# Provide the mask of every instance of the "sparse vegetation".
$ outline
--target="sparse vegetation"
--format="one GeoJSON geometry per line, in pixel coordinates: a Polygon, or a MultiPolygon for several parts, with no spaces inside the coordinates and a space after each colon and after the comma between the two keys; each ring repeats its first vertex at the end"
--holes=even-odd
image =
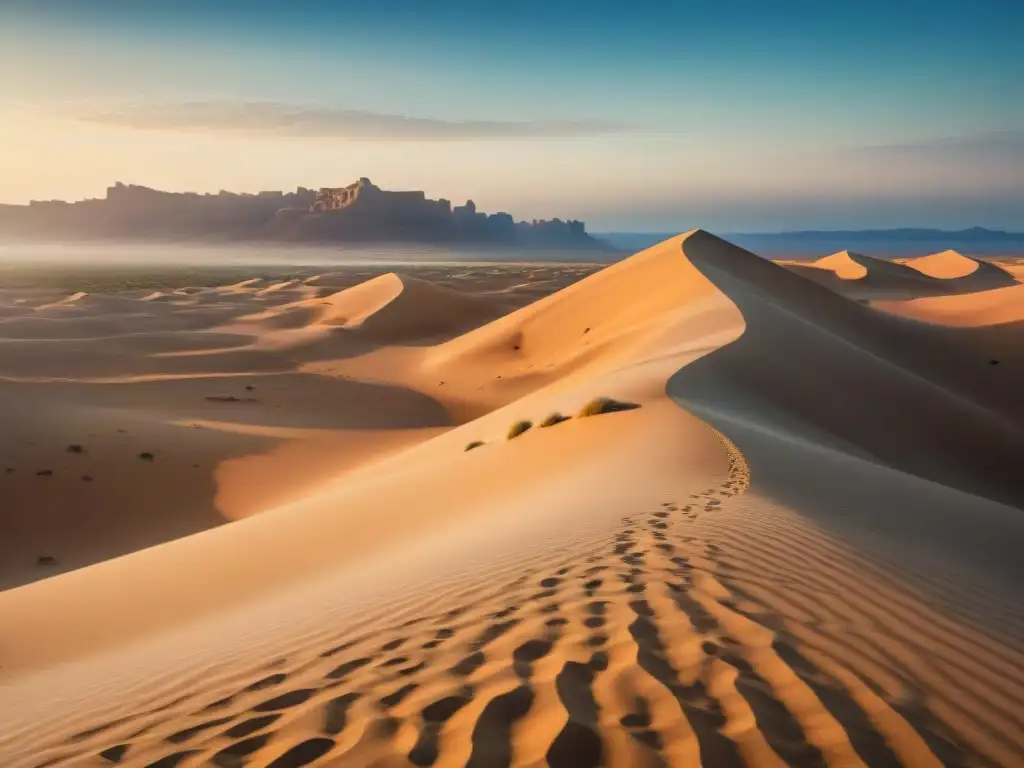
{"type": "Polygon", "coordinates": [[[509,429],[507,435],[507,439],[511,440],[526,432],[533,427],[533,423],[528,420],[520,420],[512,425],[509,429]]]}
{"type": "Polygon", "coordinates": [[[639,404],[616,400],[608,397],[599,397],[592,400],[583,407],[578,415],[579,418],[639,408],[639,404]]]}
{"type": "Polygon", "coordinates": [[[539,426],[542,428],[550,427],[565,421],[570,420],[571,417],[570,417],[557,412],[551,414],[542,421],[539,426]]]}
{"type": "Polygon", "coordinates": [[[469,451],[484,445],[483,441],[476,440],[471,442],[467,444],[464,450],[468,452],[469,451]]]}

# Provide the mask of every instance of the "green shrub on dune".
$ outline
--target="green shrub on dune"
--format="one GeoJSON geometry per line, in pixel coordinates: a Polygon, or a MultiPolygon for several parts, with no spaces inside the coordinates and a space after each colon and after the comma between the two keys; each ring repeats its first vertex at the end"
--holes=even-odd
{"type": "Polygon", "coordinates": [[[599,397],[592,400],[584,406],[578,414],[579,418],[639,408],[639,404],[616,400],[612,398],[604,397],[599,397]]]}
{"type": "Polygon", "coordinates": [[[540,423],[539,427],[544,428],[549,427],[571,419],[571,417],[556,412],[551,414],[540,423]]]}
{"type": "Polygon", "coordinates": [[[532,428],[533,424],[530,420],[520,420],[512,425],[509,429],[507,435],[507,439],[512,440],[532,428]]]}

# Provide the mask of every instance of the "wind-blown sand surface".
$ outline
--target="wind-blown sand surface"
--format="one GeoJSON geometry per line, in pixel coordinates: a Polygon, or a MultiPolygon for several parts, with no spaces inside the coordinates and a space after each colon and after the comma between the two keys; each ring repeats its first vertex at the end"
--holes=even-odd
{"type": "Polygon", "coordinates": [[[17,428],[0,438],[16,505],[2,520],[16,535],[1,553],[10,590],[0,592],[0,764],[12,766],[549,766],[1018,765],[1024,762],[1024,486],[1018,481],[1024,438],[1019,353],[1013,287],[904,301],[884,284],[876,297],[843,293],[839,282],[907,280],[903,267],[833,257],[836,280],[826,285],[696,230],[581,279],[588,268],[531,268],[532,274],[380,275],[355,287],[349,275],[246,281],[223,287],[70,298],[25,292],[3,298],[0,402],[17,428]],[[580,411],[601,395],[630,407],[581,416],[580,411]],[[88,566],[25,584],[54,568],[88,566]],[[533,426],[512,438],[508,428],[524,419],[533,426]],[[958,334],[988,329],[982,345],[958,334]],[[574,417],[542,426],[552,413],[574,417]]]}

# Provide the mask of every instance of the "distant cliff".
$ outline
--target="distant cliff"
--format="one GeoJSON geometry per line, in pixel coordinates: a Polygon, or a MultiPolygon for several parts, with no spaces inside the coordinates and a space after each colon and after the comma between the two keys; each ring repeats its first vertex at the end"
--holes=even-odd
{"type": "Polygon", "coordinates": [[[587,235],[582,221],[542,220],[517,223],[509,213],[479,213],[472,201],[453,207],[448,200],[430,200],[420,191],[384,191],[364,178],[346,187],[313,190],[300,187],[294,193],[262,192],[255,194],[215,194],[171,193],[120,183],[108,188],[106,197],[70,203],[61,201],[34,201],[27,205],[0,205],[0,236],[40,239],[242,240],[308,242],[349,242],[372,241],[501,243],[543,247],[599,247],[603,244],[587,235]]]}

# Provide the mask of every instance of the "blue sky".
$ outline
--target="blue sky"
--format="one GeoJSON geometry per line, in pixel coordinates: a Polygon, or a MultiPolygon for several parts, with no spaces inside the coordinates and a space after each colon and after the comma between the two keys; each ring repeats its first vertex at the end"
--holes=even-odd
{"type": "Polygon", "coordinates": [[[583,217],[593,230],[622,229],[666,231],[700,226],[721,231],[892,226],[987,226],[1024,229],[1024,2],[982,0],[787,2],[535,2],[319,2],[195,0],[0,0],[0,71],[9,74],[0,83],[0,201],[98,196],[114,179],[170,189],[247,191],[342,184],[365,174],[388,188],[422,188],[434,197],[473,198],[486,210],[507,210],[519,217],[583,217]]]}

